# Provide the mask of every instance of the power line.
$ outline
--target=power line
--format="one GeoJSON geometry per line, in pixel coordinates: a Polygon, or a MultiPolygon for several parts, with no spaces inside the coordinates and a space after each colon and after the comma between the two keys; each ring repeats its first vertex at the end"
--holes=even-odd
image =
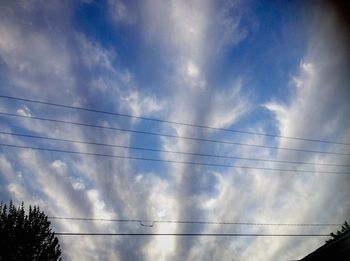
{"type": "Polygon", "coordinates": [[[164,123],[180,125],[206,129],[222,131],[238,133],[243,134],[255,135],[271,137],[299,140],[305,141],[326,143],[342,145],[350,145],[350,143],[345,143],[343,142],[326,140],[305,138],[299,137],[284,136],[275,134],[271,134],[258,132],[246,131],[233,129],[221,128],[211,126],[207,126],[198,124],[186,123],[175,121],[139,116],[127,114],[95,109],[88,108],[68,105],[36,100],[17,97],[4,95],[0,95],[0,98],[22,101],[28,102],[59,107],[78,110],[98,113],[111,115],[138,119],[164,123]]]}
{"type": "Polygon", "coordinates": [[[350,153],[333,152],[312,150],[301,149],[282,147],[271,146],[252,144],[243,143],[228,141],[200,138],[183,136],[153,132],[136,130],[121,128],[104,126],[100,125],[89,124],[78,122],[69,121],[39,117],[26,115],[22,115],[3,112],[0,112],[0,115],[8,116],[12,117],[27,118],[34,119],[44,121],[69,124],[74,125],[88,127],[92,127],[102,129],[107,129],[116,131],[129,132],[157,136],[175,138],[190,140],[199,141],[209,142],[213,143],[226,144],[240,146],[244,146],[262,148],[267,149],[284,150],[302,152],[311,153],[315,153],[337,155],[350,156],[350,153]]]}
{"type": "Polygon", "coordinates": [[[216,237],[323,237],[330,236],[327,234],[256,234],[234,233],[83,233],[63,232],[55,232],[55,235],[64,236],[187,236],[194,236],[199,237],[197,236],[216,237]]]}
{"type": "Polygon", "coordinates": [[[199,221],[177,220],[160,220],[126,219],[115,219],[93,218],[69,217],[48,216],[49,219],[64,220],[87,221],[91,221],[114,222],[125,222],[138,223],[142,226],[145,226],[145,224],[152,224],[147,226],[151,227],[157,223],[180,224],[195,224],[218,225],[234,225],[255,226],[286,226],[309,227],[319,227],[336,226],[340,226],[343,224],[325,223],[270,223],[248,222],[240,222],[206,221],[199,221]]]}
{"type": "Polygon", "coordinates": [[[344,172],[320,171],[304,170],[286,169],[274,168],[256,167],[244,166],[232,165],[220,164],[197,162],[187,161],[183,161],[169,160],[148,158],[138,157],[125,156],[106,154],[82,152],[67,150],[54,149],[37,147],[24,146],[0,143],[0,146],[16,148],[25,149],[30,149],[34,150],[56,152],[63,153],[67,153],[81,155],[97,156],[104,157],[124,159],[138,160],[147,161],[159,162],[180,164],[191,165],[195,165],[213,167],[217,167],[234,168],[255,170],[272,171],[288,172],[313,173],[325,174],[344,175],[349,175],[350,173],[344,172]]]}
{"type": "Polygon", "coordinates": [[[294,161],[279,160],[275,160],[256,158],[241,157],[235,156],[230,156],[210,154],[190,152],[177,151],[158,149],[131,146],[111,144],[94,142],[77,140],[69,139],[63,139],[51,137],[42,136],[29,134],[15,133],[0,131],[0,134],[31,138],[58,141],[75,143],[82,144],[103,146],[117,148],[124,148],[128,149],[148,151],[157,152],[161,152],[187,155],[208,157],[226,159],[246,160],[253,161],[271,162],[278,163],[298,164],[305,165],[318,165],[323,166],[346,167],[350,167],[350,165],[337,164],[325,163],[317,163],[294,161]]]}

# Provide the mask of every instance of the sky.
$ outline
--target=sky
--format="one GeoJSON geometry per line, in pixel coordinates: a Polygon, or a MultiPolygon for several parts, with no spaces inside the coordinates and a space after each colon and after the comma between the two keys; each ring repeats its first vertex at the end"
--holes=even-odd
{"type": "MultiPolygon", "coordinates": [[[[49,1],[33,0],[13,1],[5,0],[0,3],[0,195],[1,201],[37,205],[50,217],[74,217],[102,219],[138,219],[146,222],[122,222],[63,220],[51,219],[53,230],[57,232],[98,233],[220,233],[267,234],[328,234],[337,230],[339,226],[285,226],[155,223],[146,220],[201,221],[284,224],[341,224],[350,217],[350,170],[349,163],[350,147],[349,28],[341,5],[313,1],[157,0],[132,1],[112,0],[49,1]],[[44,102],[65,106],[49,105],[44,102]]],[[[327,237],[258,237],[92,236],[59,236],[63,260],[294,260],[303,257],[323,244],[327,237]]]]}

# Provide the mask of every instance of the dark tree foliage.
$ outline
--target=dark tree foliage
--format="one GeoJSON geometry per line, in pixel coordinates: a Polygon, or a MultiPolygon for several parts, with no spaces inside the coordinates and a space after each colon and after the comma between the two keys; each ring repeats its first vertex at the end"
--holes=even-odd
{"type": "Polygon", "coordinates": [[[345,221],[341,228],[341,230],[339,230],[335,233],[337,234],[331,233],[330,235],[332,238],[326,241],[327,244],[332,242],[337,239],[342,237],[346,234],[350,233],[350,226],[348,222],[346,221],[345,221]]]}
{"type": "Polygon", "coordinates": [[[0,208],[0,260],[46,260],[61,260],[60,256],[61,254],[60,246],[57,238],[50,228],[50,223],[47,219],[47,216],[37,207],[29,207],[29,214],[25,215],[24,204],[17,208],[10,202],[9,207],[1,201],[0,208]]]}

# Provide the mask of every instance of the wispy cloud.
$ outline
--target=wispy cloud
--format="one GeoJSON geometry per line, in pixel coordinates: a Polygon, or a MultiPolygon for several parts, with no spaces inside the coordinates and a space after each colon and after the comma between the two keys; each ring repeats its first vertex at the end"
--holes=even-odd
{"type": "MultiPolygon", "coordinates": [[[[82,6],[96,7],[95,2],[73,3],[55,3],[19,2],[3,3],[0,12],[0,78],[4,79],[0,92],[5,94],[130,114],[137,116],[159,118],[184,123],[193,123],[220,128],[232,128],[247,119],[251,120],[249,132],[268,132],[265,122],[254,121],[253,112],[258,108],[274,116],[270,124],[281,136],[310,137],[314,139],[348,141],[350,136],[348,117],[350,113],[347,68],[349,63],[345,41],[337,29],[337,16],[324,15],[324,10],[317,10],[315,17],[317,26],[312,27],[307,49],[289,82],[280,82],[281,86],[289,86],[292,96],[282,101],[277,94],[269,93],[269,102],[258,100],[243,68],[241,73],[228,71],[225,80],[217,79],[218,68],[231,67],[217,58],[226,56],[246,40],[251,41],[249,28],[242,22],[243,8],[239,1],[170,1],[146,0],[137,7],[126,1],[107,1],[106,25],[114,29],[131,28],[136,35],[127,40],[118,35],[120,41],[142,41],[132,46],[118,48],[119,41],[107,44],[105,38],[93,37],[76,24],[74,11],[82,6]],[[138,60],[149,60],[148,65],[162,65],[156,83],[140,73],[142,66],[131,61],[139,54],[138,60]],[[317,24],[320,15],[326,18],[317,24]]],[[[48,215],[105,218],[130,218],[176,220],[199,220],[304,223],[339,223],[348,216],[350,208],[347,176],[336,175],[288,173],[232,168],[216,168],[172,163],[160,165],[124,159],[109,159],[104,157],[0,148],[0,198],[40,205],[48,215]]],[[[307,239],[303,241],[291,239],[234,238],[146,237],[125,238],[85,237],[79,240],[62,236],[63,254],[67,260],[220,260],[224,259],[245,260],[267,260],[301,258],[325,239],[307,239]]],[[[343,164],[350,162],[348,157],[314,153],[310,154],[264,148],[218,144],[166,137],[150,137],[124,132],[26,119],[19,120],[2,117],[1,130],[36,134],[46,136],[129,146],[136,145],[168,150],[226,155],[237,155],[241,157],[343,164]]],[[[281,147],[310,148],[348,152],[348,146],[266,137],[259,135],[242,135],[176,124],[163,124],[94,113],[90,113],[29,103],[12,102],[1,99],[1,111],[105,126],[147,130],[153,128],[160,132],[198,138],[231,140],[242,143],[281,147]]],[[[52,221],[56,231],[187,233],[196,232],[220,233],[227,232],[281,232],[283,228],[235,226],[216,226],[200,224],[157,224],[151,229],[136,223],[108,223],[68,221],[52,221]]],[[[0,134],[1,141],[13,144],[128,156],[140,155],[134,150],[74,143],[26,139],[0,134]]],[[[293,168],[290,164],[206,158],[192,154],[180,155],[161,152],[159,158],[195,162],[210,162],[272,168],[293,168]]],[[[293,165],[298,170],[329,171],[330,166],[307,165],[293,165]]],[[[298,232],[302,230],[290,227],[283,231],[298,232]]],[[[155,154],[148,153],[145,157],[152,158],[155,154]]],[[[329,227],[320,232],[329,233],[329,227]]],[[[309,227],[310,232],[319,231],[309,227]]]]}

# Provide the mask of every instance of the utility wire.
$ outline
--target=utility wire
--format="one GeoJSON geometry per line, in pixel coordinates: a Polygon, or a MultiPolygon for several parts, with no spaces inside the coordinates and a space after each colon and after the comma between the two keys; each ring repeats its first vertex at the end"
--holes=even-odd
{"type": "Polygon", "coordinates": [[[268,149],[283,150],[303,152],[310,153],[318,153],[325,154],[338,155],[349,156],[350,153],[333,152],[312,150],[301,149],[282,147],[270,146],[253,144],[241,143],[237,142],[225,141],[210,139],[191,137],[160,133],[145,131],[136,130],[121,128],[104,126],[100,125],[89,124],[78,122],[69,121],[40,117],[25,115],[16,114],[3,112],[0,112],[0,115],[8,116],[12,117],[27,118],[34,119],[44,121],[69,124],[88,127],[92,127],[102,129],[117,130],[115,131],[129,132],[157,136],[175,138],[190,140],[199,141],[209,142],[213,143],[226,144],[241,146],[245,146],[261,148],[268,149]]]}
{"type": "Polygon", "coordinates": [[[64,236],[187,236],[195,236],[218,237],[323,237],[330,236],[327,234],[256,234],[234,233],[82,233],[62,232],[55,232],[55,235],[64,236]]]}
{"type": "Polygon", "coordinates": [[[23,101],[33,103],[53,106],[78,110],[98,113],[125,117],[151,121],[178,125],[185,126],[214,130],[230,132],[238,133],[242,134],[257,135],[271,137],[299,140],[305,141],[326,143],[342,145],[350,145],[350,143],[345,143],[343,142],[326,140],[305,138],[299,137],[284,136],[280,135],[257,132],[246,131],[233,129],[221,128],[211,126],[207,126],[198,124],[186,123],[176,121],[172,121],[163,119],[152,118],[114,112],[102,110],[93,109],[89,108],[74,106],[43,101],[36,100],[4,95],[0,95],[0,98],[10,99],[12,100],[23,101]]]}
{"type": "Polygon", "coordinates": [[[0,134],[30,138],[49,140],[74,143],[81,144],[93,145],[110,147],[117,148],[123,148],[135,150],[139,150],[157,152],[163,152],[168,153],[188,155],[197,156],[217,158],[224,159],[234,159],[238,160],[259,161],[265,162],[284,163],[292,164],[313,165],[327,166],[342,167],[350,167],[350,165],[339,164],[323,163],[316,163],[295,161],[279,160],[275,160],[256,158],[241,157],[235,156],[230,156],[211,154],[190,152],[178,151],[158,149],[130,146],[111,144],[94,142],[69,139],[63,139],[36,135],[19,133],[15,133],[0,131],[0,134]]]}
{"type": "Polygon", "coordinates": [[[292,169],[269,168],[261,167],[257,167],[243,166],[233,165],[219,164],[198,162],[186,161],[166,160],[162,159],[158,159],[139,157],[124,156],[107,154],[94,153],[73,151],[69,150],[52,149],[48,148],[36,147],[24,146],[0,143],[0,146],[16,148],[23,149],[30,149],[34,150],[55,152],[62,153],[67,153],[81,155],[97,156],[104,157],[124,159],[138,160],[147,161],[159,162],[180,164],[191,165],[195,165],[213,167],[217,167],[234,168],[255,170],[274,171],[286,172],[315,173],[324,174],[345,175],[349,175],[350,173],[345,172],[327,171],[298,170],[292,169]]]}
{"type": "Polygon", "coordinates": [[[157,223],[180,224],[195,224],[218,225],[233,225],[256,226],[287,226],[308,227],[321,227],[336,226],[340,226],[343,224],[325,223],[270,223],[248,222],[234,222],[212,221],[199,221],[177,220],[160,220],[126,219],[116,219],[94,218],[68,217],[48,216],[49,219],[62,220],[88,221],[116,222],[125,222],[138,223],[142,226],[145,226],[145,224],[151,224],[150,227],[157,223]]]}

